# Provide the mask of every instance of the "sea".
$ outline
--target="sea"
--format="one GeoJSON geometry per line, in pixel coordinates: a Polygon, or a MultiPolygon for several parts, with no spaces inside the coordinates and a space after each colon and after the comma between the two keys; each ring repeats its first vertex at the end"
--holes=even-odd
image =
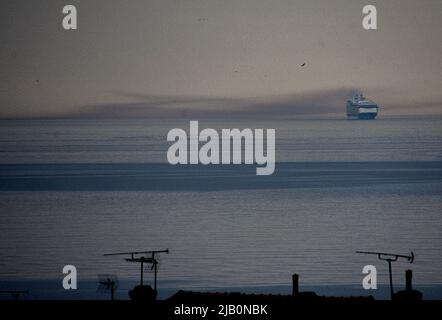
{"type": "MultiPolygon", "coordinates": [[[[292,274],[299,274],[300,290],[329,295],[372,295],[381,299],[389,297],[388,265],[376,255],[357,254],[359,250],[415,255],[412,263],[403,257],[392,263],[394,291],[403,290],[405,283],[405,270],[413,269],[413,286],[423,292],[424,298],[442,299],[442,116],[400,117],[390,116],[371,121],[351,121],[340,119],[198,119],[200,130],[204,128],[276,128],[276,168],[272,176],[256,176],[256,165],[169,165],[166,155],[170,144],[166,139],[169,130],[175,128],[189,129],[189,119],[140,119],[0,120],[0,290],[30,290],[21,299],[109,299],[109,292],[97,282],[106,275],[118,280],[117,299],[129,299],[127,291],[140,282],[140,264],[125,261],[128,256],[103,256],[107,253],[169,249],[169,253],[159,254],[158,282],[159,296],[164,299],[179,290],[236,291],[262,293],[291,293],[292,274]],[[62,285],[64,265],[73,265],[77,268],[78,290],[64,290],[62,285]],[[378,290],[365,290],[362,285],[363,267],[372,264],[377,270],[378,290]]],[[[146,264],[144,278],[145,284],[153,284],[153,270],[146,264]]],[[[0,294],[0,299],[11,299],[9,294],[0,294]]]]}

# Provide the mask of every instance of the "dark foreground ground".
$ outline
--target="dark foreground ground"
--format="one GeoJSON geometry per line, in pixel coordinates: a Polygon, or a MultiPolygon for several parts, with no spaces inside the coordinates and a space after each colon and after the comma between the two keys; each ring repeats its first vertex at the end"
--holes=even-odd
{"type": "Polygon", "coordinates": [[[154,292],[150,286],[137,286],[130,293],[132,301],[87,301],[83,300],[71,301],[36,301],[7,301],[0,302],[0,310],[16,317],[30,312],[34,318],[37,314],[50,315],[67,315],[72,318],[97,316],[101,319],[109,317],[152,319],[294,319],[303,314],[308,314],[309,317],[325,313],[328,317],[336,315],[340,317],[348,315],[353,318],[359,318],[365,316],[376,317],[380,315],[397,317],[414,313],[420,316],[435,309],[440,310],[440,301],[421,301],[422,296],[420,292],[412,289],[401,291],[395,294],[393,301],[377,301],[371,296],[338,297],[334,296],[320,296],[313,292],[304,291],[300,292],[294,289],[292,295],[258,294],[250,294],[235,292],[224,293],[194,292],[181,290],[166,300],[155,300],[154,292]]]}

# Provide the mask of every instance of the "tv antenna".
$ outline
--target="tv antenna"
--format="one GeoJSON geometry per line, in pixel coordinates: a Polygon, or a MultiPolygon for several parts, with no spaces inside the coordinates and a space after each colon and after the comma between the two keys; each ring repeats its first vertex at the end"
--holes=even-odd
{"type": "Polygon", "coordinates": [[[103,274],[105,275],[98,275],[98,279],[99,285],[97,289],[97,291],[110,291],[111,295],[111,300],[114,300],[114,295],[115,291],[118,287],[119,282],[117,277],[113,275],[103,274]]]}
{"type": "Polygon", "coordinates": [[[356,253],[363,254],[377,255],[379,260],[386,261],[387,261],[389,269],[390,292],[391,298],[392,300],[394,292],[393,290],[392,269],[391,262],[394,262],[401,258],[407,259],[410,264],[413,263],[414,259],[414,253],[411,251],[410,255],[404,255],[389,253],[380,252],[362,251],[356,251],[356,253]]]}
{"type": "Polygon", "coordinates": [[[126,252],[116,253],[112,253],[104,254],[104,256],[129,255],[129,258],[124,259],[128,262],[140,263],[141,266],[140,271],[140,285],[143,286],[144,272],[144,264],[147,263],[151,264],[151,268],[154,272],[154,291],[158,290],[157,289],[157,279],[158,265],[159,263],[157,255],[161,253],[169,253],[169,249],[165,249],[165,250],[143,251],[126,252]]]}

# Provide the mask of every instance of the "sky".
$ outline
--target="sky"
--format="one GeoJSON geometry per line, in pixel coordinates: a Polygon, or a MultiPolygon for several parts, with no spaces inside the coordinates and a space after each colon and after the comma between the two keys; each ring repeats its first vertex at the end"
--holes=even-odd
{"type": "Polygon", "coordinates": [[[147,117],[232,114],[283,115],[341,113],[346,101],[355,90],[360,90],[391,114],[442,114],[442,0],[391,0],[387,1],[355,0],[289,0],[189,0],[121,1],[109,0],[77,1],[49,0],[43,1],[1,0],[0,8],[0,118],[115,117],[147,117]],[[74,4],[78,11],[78,29],[67,31],[62,28],[62,7],[68,4],[74,4]],[[377,5],[378,30],[362,29],[362,7],[367,4],[377,5]]]}

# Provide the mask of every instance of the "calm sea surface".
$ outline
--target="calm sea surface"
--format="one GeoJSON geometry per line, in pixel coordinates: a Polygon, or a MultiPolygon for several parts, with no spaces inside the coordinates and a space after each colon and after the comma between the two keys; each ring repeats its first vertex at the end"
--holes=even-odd
{"type": "Polygon", "coordinates": [[[95,281],[97,274],[110,273],[133,285],[138,278],[139,266],[125,262],[122,257],[103,257],[104,253],[111,252],[170,248],[170,255],[162,255],[159,275],[163,287],[174,288],[244,287],[290,285],[292,272],[300,274],[301,285],[360,285],[363,276],[361,272],[364,265],[373,263],[378,269],[378,282],[388,283],[387,267],[374,256],[356,255],[355,250],[377,250],[407,254],[412,250],[417,257],[412,266],[403,260],[393,264],[394,280],[398,287],[403,285],[403,270],[413,268],[415,285],[442,285],[442,118],[414,119],[391,118],[371,121],[321,120],[236,121],[200,120],[200,128],[276,128],[276,170],[273,176],[255,176],[255,166],[170,166],[166,160],[168,130],[178,127],[188,130],[189,122],[182,120],[91,121],[0,121],[0,279],[3,283],[17,281],[60,281],[62,267],[67,264],[76,265],[80,281],[95,281]]]}

